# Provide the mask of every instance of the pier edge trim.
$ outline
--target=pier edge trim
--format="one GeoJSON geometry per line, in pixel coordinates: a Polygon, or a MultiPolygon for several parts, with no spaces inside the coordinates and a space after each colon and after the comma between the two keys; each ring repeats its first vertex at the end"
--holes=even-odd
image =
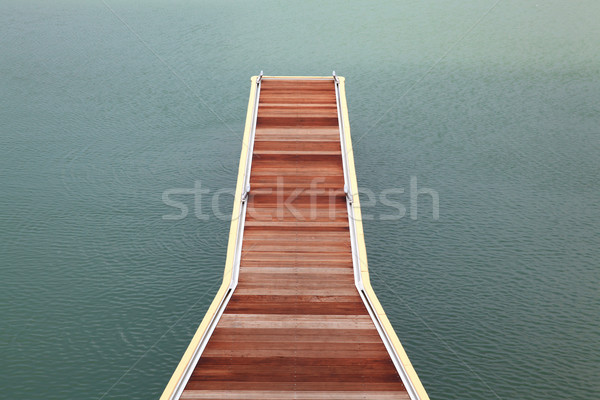
{"type": "Polygon", "coordinates": [[[237,254],[238,242],[241,243],[243,227],[242,223],[245,206],[243,197],[245,181],[250,171],[246,171],[249,160],[252,156],[251,149],[252,134],[255,127],[259,88],[258,76],[252,76],[251,81],[251,86],[243,138],[232,216],[223,281],[204,317],[161,396],[159,400],[173,400],[179,398],[200,356],[228,302],[237,284],[237,278],[239,274],[239,255],[237,254]],[[236,268],[236,258],[238,263],[236,268]]]}
{"type": "Polygon", "coordinates": [[[360,272],[356,274],[356,285],[370,314],[375,320],[378,330],[383,329],[385,346],[391,345],[394,354],[389,354],[399,361],[399,372],[402,378],[406,378],[419,400],[429,400],[429,397],[397,335],[385,313],[370,283],[366,250],[357,181],[353,153],[345,86],[345,77],[337,76],[335,80],[339,90],[340,111],[341,115],[340,127],[343,131],[345,151],[343,153],[345,164],[348,169],[349,185],[348,189],[351,197],[348,201],[353,214],[351,223],[354,227],[356,237],[354,238],[358,252],[357,257],[359,264],[360,272]]]}

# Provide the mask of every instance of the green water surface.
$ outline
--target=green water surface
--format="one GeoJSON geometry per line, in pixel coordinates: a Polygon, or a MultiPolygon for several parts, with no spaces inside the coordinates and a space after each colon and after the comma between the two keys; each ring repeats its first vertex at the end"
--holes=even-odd
{"type": "Polygon", "coordinates": [[[333,70],[345,76],[359,185],[363,188],[363,212],[373,218],[364,222],[373,285],[432,399],[587,400],[600,398],[600,177],[600,1],[525,0],[289,2],[124,1],[0,0],[0,399],[158,399],[221,282],[230,223],[219,216],[231,213],[232,196],[206,197],[207,220],[195,217],[190,195],[177,197],[191,209],[186,219],[163,219],[177,210],[162,203],[163,191],[174,188],[193,188],[196,181],[212,193],[234,189],[251,75],[328,75],[333,70]],[[410,219],[410,178],[440,194],[439,220],[433,218],[431,196],[418,196],[418,219],[410,219]],[[402,219],[384,219],[394,210],[379,200],[385,190],[408,211],[402,219]]]}

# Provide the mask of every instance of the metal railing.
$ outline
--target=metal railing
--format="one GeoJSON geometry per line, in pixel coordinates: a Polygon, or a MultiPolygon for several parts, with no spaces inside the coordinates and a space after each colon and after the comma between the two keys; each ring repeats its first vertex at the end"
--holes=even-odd
{"type": "Polygon", "coordinates": [[[238,283],[240,267],[243,237],[248,198],[250,190],[250,174],[254,144],[256,125],[261,84],[263,74],[262,70],[256,81],[257,86],[255,95],[251,129],[247,143],[242,144],[248,148],[247,154],[246,165],[244,171],[243,188],[241,198],[236,200],[241,202],[240,210],[237,216],[237,227],[234,257],[229,288],[221,300],[206,329],[203,334],[199,344],[196,348],[193,355],[170,398],[171,400],[175,400],[179,399],[185,388],[196,366],[231,298],[238,283]]]}
{"type": "Polygon", "coordinates": [[[333,77],[335,89],[342,156],[344,179],[344,191],[346,195],[346,200],[349,223],[353,265],[355,284],[363,301],[388,352],[400,376],[409,395],[412,400],[421,400],[398,354],[394,345],[375,310],[375,308],[364,287],[361,268],[361,262],[358,244],[356,221],[354,210],[354,192],[358,197],[358,188],[354,188],[349,169],[348,162],[348,151],[346,141],[344,114],[342,109],[340,95],[340,80],[333,70],[333,77]]]}
{"type": "Polygon", "coordinates": [[[236,248],[234,260],[234,267],[232,273],[232,281],[229,288],[233,291],[237,285],[239,279],[239,275],[245,219],[247,209],[249,193],[251,189],[250,184],[250,178],[256,129],[258,110],[260,98],[260,92],[263,75],[263,71],[261,71],[256,81],[257,86],[255,98],[251,129],[247,145],[248,148],[246,164],[244,174],[243,189],[240,201],[241,201],[240,214],[238,218],[238,233],[236,243],[236,248]]]}

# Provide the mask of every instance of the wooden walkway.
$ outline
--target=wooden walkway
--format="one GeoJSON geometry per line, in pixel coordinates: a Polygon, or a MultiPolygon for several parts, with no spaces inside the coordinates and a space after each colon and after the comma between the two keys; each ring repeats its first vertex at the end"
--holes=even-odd
{"type": "Polygon", "coordinates": [[[255,134],[251,150],[250,191],[247,200],[239,267],[239,279],[200,356],[178,398],[189,399],[411,399],[357,288],[354,272],[338,115],[338,105],[334,79],[275,79],[263,78],[260,85],[258,113],[255,118],[255,134]]]}

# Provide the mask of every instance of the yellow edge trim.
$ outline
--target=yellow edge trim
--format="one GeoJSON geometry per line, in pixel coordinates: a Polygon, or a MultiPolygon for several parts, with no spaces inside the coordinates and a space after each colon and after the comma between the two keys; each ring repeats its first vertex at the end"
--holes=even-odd
{"type": "Polygon", "coordinates": [[[361,271],[360,271],[365,292],[372,304],[384,329],[392,343],[409,378],[418,395],[421,400],[430,400],[397,335],[385,313],[370,283],[365,242],[364,237],[360,204],[356,174],[354,163],[351,136],[345,88],[345,77],[339,77],[340,85],[339,83],[342,118],[343,119],[347,158],[347,163],[351,188],[351,192],[353,197],[353,208],[355,220],[356,232],[358,249],[361,271]]]}
{"type": "MultiPolygon", "coordinates": [[[[159,400],[170,400],[189,365],[195,352],[206,332],[211,320],[225,296],[231,283],[236,241],[238,234],[238,218],[240,211],[241,203],[238,201],[234,201],[226,261],[223,280],[222,284],[207,312],[192,339],[188,347],[174,372],[163,393],[159,400]]],[[[240,159],[236,189],[235,199],[240,199],[242,195],[244,176],[248,154],[248,147],[253,120],[253,114],[257,87],[256,83],[257,77],[253,76],[251,79],[252,82],[243,139],[243,144],[240,159]]]]}

